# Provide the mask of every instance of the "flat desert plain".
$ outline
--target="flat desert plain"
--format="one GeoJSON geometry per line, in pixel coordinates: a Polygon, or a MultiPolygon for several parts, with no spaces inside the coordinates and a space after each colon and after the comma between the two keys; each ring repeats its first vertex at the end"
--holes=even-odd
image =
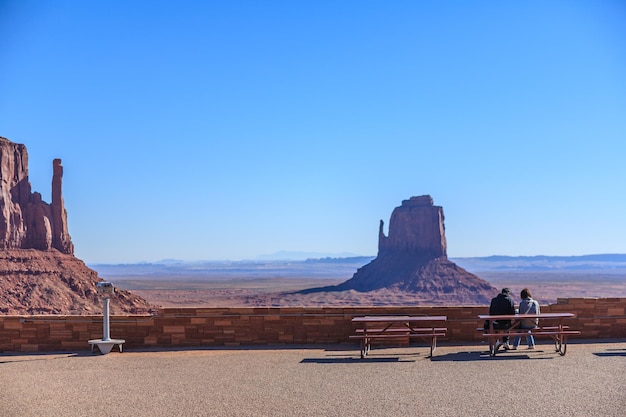
{"type": "MultiPolygon", "coordinates": [[[[424,303],[414,294],[385,289],[368,292],[346,291],[322,291],[305,294],[297,292],[306,289],[336,285],[349,279],[360,265],[345,264],[314,266],[299,263],[294,265],[274,264],[263,264],[250,266],[197,268],[191,271],[175,269],[140,271],[117,268],[101,268],[100,276],[113,282],[117,287],[126,289],[144,298],[151,303],[163,307],[244,307],[277,306],[285,307],[362,306],[444,305],[450,303],[424,303]]],[[[553,304],[560,298],[587,298],[626,297],[626,271],[589,270],[572,272],[554,271],[547,272],[523,271],[471,271],[497,288],[510,287],[517,296],[523,287],[529,288],[537,300],[544,304],[553,304]]]]}

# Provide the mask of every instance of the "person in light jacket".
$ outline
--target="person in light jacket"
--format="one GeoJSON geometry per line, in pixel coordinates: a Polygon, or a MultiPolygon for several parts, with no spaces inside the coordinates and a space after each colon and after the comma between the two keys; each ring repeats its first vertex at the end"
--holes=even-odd
{"type": "MultiPolygon", "coordinates": [[[[520,295],[522,299],[519,306],[519,314],[540,314],[540,307],[538,302],[532,298],[532,296],[528,288],[524,288],[520,295]]],[[[538,323],[538,318],[531,319],[523,319],[520,324],[519,329],[533,329],[537,327],[538,323]]],[[[528,349],[535,349],[535,344],[534,337],[530,333],[525,337],[528,345],[528,349]]],[[[513,343],[512,349],[516,350],[519,346],[521,341],[521,336],[516,336],[513,343]]]]}

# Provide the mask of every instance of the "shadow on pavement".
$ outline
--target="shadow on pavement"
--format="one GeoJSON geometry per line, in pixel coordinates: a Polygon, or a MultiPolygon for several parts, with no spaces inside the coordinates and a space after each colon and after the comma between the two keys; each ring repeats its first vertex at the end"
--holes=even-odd
{"type": "Polygon", "coordinates": [[[0,361],[0,365],[5,364],[22,362],[41,361],[45,361],[58,359],[62,359],[74,357],[87,356],[91,356],[94,354],[88,353],[89,354],[79,353],[60,353],[21,353],[17,354],[13,353],[9,354],[3,354],[0,361]]]}
{"type": "MultiPolygon", "coordinates": [[[[440,355],[435,354],[431,361],[436,362],[443,362],[447,361],[458,362],[468,361],[489,360],[493,361],[496,360],[518,360],[522,359],[527,360],[537,360],[554,359],[551,357],[538,357],[529,355],[518,351],[514,353],[510,351],[506,352],[500,352],[495,356],[491,356],[488,351],[478,352],[480,351],[467,351],[465,352],[459,352],[440,355]]],[[[534,351],[538,353],[543,351],[534,351]]]]}
{"type": "Polygon", "coordinates": [[[592,353],[596,356],[601,357],[615,357],[622,356],[626,357],[626,349],[606,349],[606,351],[604,352],[596,352],[592,353]]]}
{"type": "Polygon", "coordinates": [[[379,363],[385,363],[392,362],[396,363],[403,362],[416,362],[411,360],[402,360],[401,358],[381,357],[375,358],[371,357],[367,357],[363,359],[351,357],[350,358],[340,357],[335,358],[304,358],[300,363],[332,364],[356,364],[379,363]]]}

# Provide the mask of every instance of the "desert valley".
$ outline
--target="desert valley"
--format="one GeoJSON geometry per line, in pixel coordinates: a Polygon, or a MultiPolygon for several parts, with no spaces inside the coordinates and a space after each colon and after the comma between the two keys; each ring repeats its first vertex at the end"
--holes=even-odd
{"type": "MultiPolygon", "coordinates": [[[[418,302],[412,294],[387,289],[364,292],[356,291],[301,293],[304,289],[336,285],[349,279],[357,269],[371,261],[374,257],[326,258],[325,259],[221,262],[193,262],[165,261],[161,263],[113,264],[90,265],[104,278],[111,281],[117,286],[140,296],[153,304],[165,307],[227,307],[262,306],[414,305],[418,302]]],[[[518,257],[452,258],[454,262],[466,268],[498,288],[509,286],[517,295],[523,287],[529,287],[541,303],[555,303],[558,298],[591,297],[626,297],[626,255],[592,255],[585,257],[518,257]]]]}
{"type": "Polygon", "coordinates": [[[112,281],[118,289],[110,301],[113,313],[154,313],[157,307],[225,307],[286,306],[308,307],[359,306],[418,306],[487,305],[503,286],[510,287],[516,295],[523,287],[529,287],[538,301],[553,304],[558,298],[579,297],[626,297],[626,255],[593,255],[573,257],[526,257],[448,258],[443,208],[435,205],[430,195],[410,197],[392,211],[387,236],[383,231],[384,222],[380,220],[378,235],[378,254],[374,257],[330,258],[295,260],[220,262],[188,262],[172,261],[124,265],[88,265],[74,256],[74,245],[70,237],[62,190],[63,169],[60,158],[53,161],[52,200],[50,204],[43,201],[40,193],[32,191],[28,178],[28,154],[25,146],[0,137],[0,157],[3,203],[0,268],[2,291],[0,295],[0,312],[7,314],[97,314],[101,311],[97,285],[104,280],[112,281]]]}

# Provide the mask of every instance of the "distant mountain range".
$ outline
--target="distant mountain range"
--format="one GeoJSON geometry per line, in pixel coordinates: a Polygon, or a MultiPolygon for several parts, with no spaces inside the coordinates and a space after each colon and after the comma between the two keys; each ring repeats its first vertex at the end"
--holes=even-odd
{"type": "Polygon", "coordinates": [[[311,259],[334,258],[349,258],[358,257],[359,255],[352,253],[347,252],[337,253],[315,252],[293,251],[279,251],[272,254],[265,254],[257,256],[256,260],[304,260],[311,259]]]}
{"type": "Polygon", "coordinates": [[[102,278],[142,278],[161,279],[176,278],[192,280],[208,278],[217,278],[221,279],[234,278],[321,278],[348,279],[360,267],[371,261],[375,257],[351,257],[347,258],[329,258],[298,260],[254,260],[232,261],[178,261],[170,259],[154,263],[94,264],[90,267],[98,272],[102,278]]]}
{"type": "Polygon", "coordinates": [[[609,272],[613,270],[620,272],[626,271],[626,254],[596,254],[594,255],[570,256],[498,256],[462,258],[452,258],[451,260],[467,270],[479,272],[484,271],[568,271],[572,272],[578,271],[601,270],[605,272],[609,272]]]}
{"type": "MultiPolygon", "coordinates": [[[[189,278],[210,276],[219,277],[248,277],[252,278],[269,277],[289,277],[293,278],[308,277],[350,278],[356,270],[373,260],[374,256],[335,257],[329,257],[301,259],[266,259],[235,261],[185,261],[170,259],[152,263],[102,264],[94,264],[88,265],[103,277],[177,277],[184,276],[189,278]]],[[[471,272],[498,271],[551,271],[574,272],[601,271],[605,273],[626,273],[626,254],[598,254],[578,256],[501,256],[449,258],[455,263],[471,272]]]]}

